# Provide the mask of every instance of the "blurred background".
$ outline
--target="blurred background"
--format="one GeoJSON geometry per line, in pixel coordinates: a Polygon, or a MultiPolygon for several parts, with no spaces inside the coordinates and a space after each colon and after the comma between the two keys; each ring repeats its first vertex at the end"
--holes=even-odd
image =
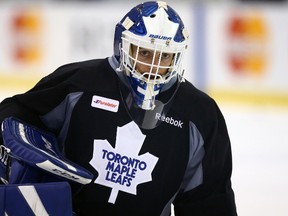
{"type": "MultiPolygon", "coordinates": [[[[217,102],[221,109],[226,120],[231,139],[233,155],[233,169],[232,183],[235,191],[237,208],[240,216],[288,216],[288,137],[288,2],[279,0],[270,1],[228,0],[170,1],[166,1],[180,14],[190,33],[190,42],[185,64],[185,77],[197,87],[212,96],[217,102]]],[[[83,1],[55,0],[0,0],[0,100],[17,93],[25,92],[30,88],[42,77],[52,72],[58,67],[67,63],[94,58],[102,58],[112,55],[113,47],[114,27],[129,10],[142,1],[90,0],[83,1]]]]}

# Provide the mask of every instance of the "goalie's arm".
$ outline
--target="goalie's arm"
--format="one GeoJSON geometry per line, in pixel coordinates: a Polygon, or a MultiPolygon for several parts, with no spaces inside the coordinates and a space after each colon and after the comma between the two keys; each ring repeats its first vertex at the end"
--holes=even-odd
{"type": "MultiPolygon", "coordinates": [[[[25,106],[25,100],[23,100],[23,103],[19,101],[19,98],[22,99],[23,95],[28,94],[29,96],[29,92],[27,93],[7,98],[0,103],[0,124],[1,126],[5,118],[13,116],[31,124],[36,126],[36,127],[44,129],[45,131],[49,131],[45,125],[44,125],[40,119],[40,114],[32,108],[36,105],[37,108],[37,97],[35,97],[35,101],[33,105],[30,102],[30,107],[25,106]]],[[[2,184],[7,180],[8,180],[10,166],[6,163],[8,162],[10,157],[7,153],[8,149],[4,145],[3,136],[1,131],[0,133],[0,184],[2,184]]]]}
{"type": "MultiPolygon", "coordinates": [[[[34,112],[29,109],[24,105],[18,102],[16,98],[14,97],[9,97],[11,98],[6,98],[0,105],[0,123],[2,123],[5,118],[12,116],[16,117],[32,124],[36,126],[44,129],[47,130],[47,129],[40,119],[38,115],[34,112]]],[[[3,144],[2,132],[1,134],[0,132],[0,144],[3,144]]]]}
{"type": "MultiPolygon", "coordinates": [[[[18,94],[13,96],[6,99],[0,103],[0,123],[6,118],[12,116],[16,117],[28,123],[36,126],[45,130],[47,129],[40,119],[40,116],[44,115],[56,107],[60,103],[63,101],[69,92],[70,86],[69,88],[70,79],[75,73],[79,69],[75,67],[75,64],[69,64],[60,67],[55,71],[47,76],[41,79],[33,88],[26,92],[22,94],[18,94]]],[[[2,137],[0,137],[0,145],[2,142],[2,137]]]]}
{"type": "Polygon", "coordinates": [[[42,79],[31,89],[25,93],[17,94],[11,97],[7,98],[0,103],[0,123],[6,118],[12,116],[20,119],[26,122],[41,128],[46,129],[40,118],[40,116],[44,115],[56,107],[60,102],[64,100],[69,93],[67,89],[69,85],[67,79],[69,78],[69,74],[65,76],[62,75],[65,71],[60,68],[53,73],[46,77],[42,79]]]}

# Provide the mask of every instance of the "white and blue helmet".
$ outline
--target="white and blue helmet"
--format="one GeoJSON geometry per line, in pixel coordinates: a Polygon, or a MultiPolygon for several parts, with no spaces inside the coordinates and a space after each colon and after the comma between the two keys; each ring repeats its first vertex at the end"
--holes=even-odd
{"type": "Polygon", "coordinates": [[[157,104],[157,99],[162,92],[170,88],[177,81],[181,80],[183,75],[182,62],[185,51],[187,49],[188,35],[180,16],[165,2],[159,1],[150,1],[138,5],[128,12],[116,26],[114,42],[114,54],[120,65],[120,70],[122,70],[127,77],[134,103],[143,110],[153,110],[157,104]],[[151,50],[154,52],[152,63],[148,64],[141,61],[131,55],[131,45],[134,45],[139,51],[139,47],[151,50]],[[170,66],[161,66],[159,62],[155,57],[156,52],[161,54],[159,58],[161,58],[162,53],[173,53],[173,60],[170,66]],[[136,69],[136,63],[150,66],[150,71],[143,73],[138,72],[136,69]],[[167,69],[167,73],[163,75],[158,74],[158,70],[162,68],[167,69]],[[152,67],[154,70],[152,73],[152,67]]]}

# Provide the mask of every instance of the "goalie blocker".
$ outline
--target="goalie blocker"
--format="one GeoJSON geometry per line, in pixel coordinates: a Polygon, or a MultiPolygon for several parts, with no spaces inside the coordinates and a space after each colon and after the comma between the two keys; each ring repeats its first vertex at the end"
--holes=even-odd
{"type": "Polygon", "coordinates": [[[1,125],[3,140],[3,146],[0,146],[0,176],[3,183],[8,184],[35,183],[57,181],[61,180],[83,184],[87,184],[91,182],[93,177],[92,173],[80,166],[72,162],[65,158],[59,149],[56,137],[52,134],[35,127],[13,117],[9,117],[4,120],[1,125]]]}

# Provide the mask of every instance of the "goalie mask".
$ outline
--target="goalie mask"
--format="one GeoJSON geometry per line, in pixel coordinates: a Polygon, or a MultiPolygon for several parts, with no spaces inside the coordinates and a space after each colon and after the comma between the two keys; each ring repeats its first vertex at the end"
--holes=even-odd
{"type": "Polygon", "coordinates": [[[184,54],[187,47],[187,43],[188,35],[181,19],[177,13],[169,6],[165,2],[159,1],[155,2],[154,1],[140,4],[132,9],[116,26],[114,42],[114,54],[120,65],[117,71],[123,71],[127,79],[125,82],[131,93],[123,98],[128,106],[130,113],[137,113],[132,117],[135,121],[135,117],[143,119],[143,116],[139,116],[139,112],[146,116],[150,111],[152,116],[156,111],[162,113],[164,108],[167,109],[169,103],[176,91],[179,83],[182,80],[183,72],[181,67],[184,54]],[[169,92],[170,89],[175,89],[171,92],[163,97],[163,92],[169,92]]]}

